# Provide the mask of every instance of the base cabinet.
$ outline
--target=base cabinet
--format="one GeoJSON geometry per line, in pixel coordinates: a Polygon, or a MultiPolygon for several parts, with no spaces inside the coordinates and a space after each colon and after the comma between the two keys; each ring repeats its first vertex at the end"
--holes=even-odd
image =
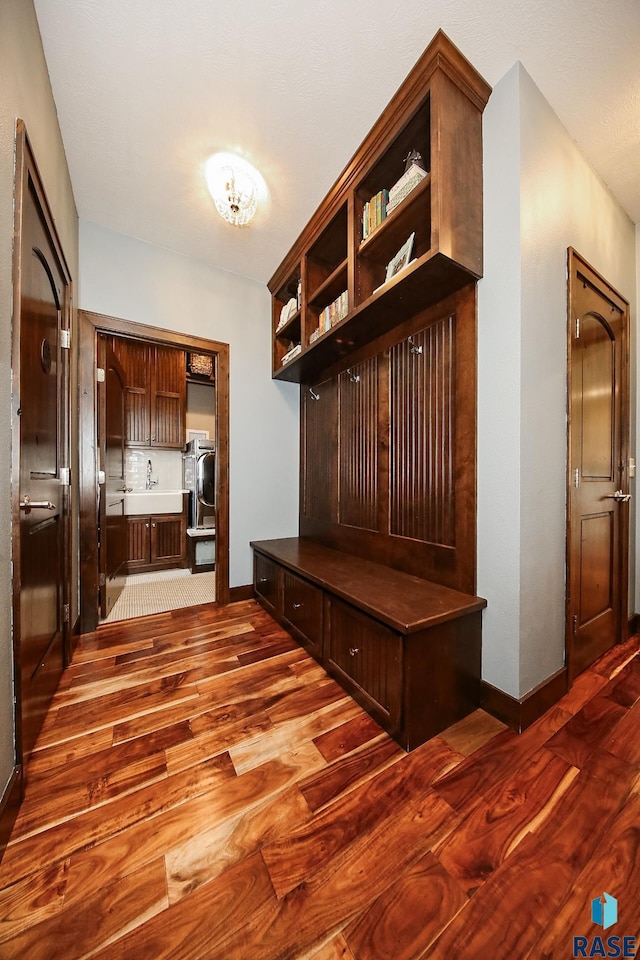
{"type": "Polygon", "coordinates": [[[325,659],[328,669],[366,710],[374,715],[390,734],[398,736],[400,731],[402,688],[402,637],[398,634],[335,597],[328,596],[326,603],[327,622],[325,659]]]}
{"type": "Polygon", "coordinates": [[[481,644],[481,611],[486,601],[326,548],[295,539],[280,541],[254,542],[254,590],[257,599],[403,748],[410,751],[477,708],[480,702],[481,644]],[[399,609],[397,596],[402,596],[404,605],[399,609]],[[413,620],[403,615],[411,609],[413,620]]]}
{"type": "Polygon", "coordinates": [[[186,519],[183,514],[162,514],[164,515],[137,517],[128,517],[127,527],[128,539],[128,572],[142,572],[159,569],[168,569],[186,566],[186,519]]]}

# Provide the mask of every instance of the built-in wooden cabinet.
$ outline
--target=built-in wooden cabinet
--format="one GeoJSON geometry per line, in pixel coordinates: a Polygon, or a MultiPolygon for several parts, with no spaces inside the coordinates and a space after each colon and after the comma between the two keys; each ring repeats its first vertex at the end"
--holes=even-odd
{"type": "Polygon", "coordinates": [[[186,513],[179,514],[163,514],[151,516],[128,516],[127,521],[128,558],[127,567],[129,573],[186,566],[186,513]]]}
{"type": "Polygon", "coordinates": [[[380,118],[268,284],[273,298],[273,377],[309,384],[316,383],[320,375],[377,337],[398,326],[420,310],[436,303],[482,275],[482,113],[491,89],[443,33],[439,32],[380,118]],[[364,206],[382,192],[392,189],[404,174],[407,157],[418,153],[424,174],[418,183],[365,237],[363,227],[364,206]],[[388,267],[411,236],[412,246],[408,265],[388,278],[388,267]],[[293,298],[298,306],[281,325],[283,307],[293,298]],[[325,309],[330,308],[331,322],[318,326],[325,309]],[[331,308],[342,296],[342,312],[331,308]]]}
{"type": "Polygon", "coordinates": [[[480,690],[481,613],[486,601],[337,551],[300,537],[254,543],[254,590],[259,601],[405,749],[411,750],[479,706],[480,690]]]}
{"type": "Polygon", "coordinates": [[[481,611],[486,603],[476,596],[476,282],[482,274],[482,114],[491,89],[443,32],[438,33],[370,132],[268,283],[272,298],[272,377],[301,383],[300,539],[255,543],[255,589],[258,599],[403,746],[409,750],[479,706],[481,611]]]}
{"type": "Polygon", "coordinates": [[[186,352],[179,349],[127,338],[113,337],[114,351],[124,369],[126,378],[126,445],[130,447],[153,447],[183,449],[185,440],[186,374],[186,352]]]}

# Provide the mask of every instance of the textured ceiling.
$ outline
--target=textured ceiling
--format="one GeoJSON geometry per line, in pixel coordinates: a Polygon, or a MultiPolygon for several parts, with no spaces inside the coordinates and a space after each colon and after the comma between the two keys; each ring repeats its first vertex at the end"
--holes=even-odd
{"type": "Polygon", "coordinates": [[[224,4],[217,0],[34,0],[80,217],[261,281],[267,280],[438,28],[442,27],[492,86],[519,59],[597,171],[635,223],[640,220],[640,1],[632,0],[404,0],[395,6],[384,0],[240,0],[224,4]],[[240,152],[261,169],[271,196],[249,228],[233,228],[220,221],[204,183],[203,162],[216,149],[240,152]]]}

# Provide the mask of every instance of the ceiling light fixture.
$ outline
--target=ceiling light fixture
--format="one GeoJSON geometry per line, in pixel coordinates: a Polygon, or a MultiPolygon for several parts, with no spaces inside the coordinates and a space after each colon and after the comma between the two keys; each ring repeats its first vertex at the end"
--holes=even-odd
{"type": "Polygon", "coordinates": [[[232,225],[243,226],[249,223],[256,213],[259,196],[266,188],[263,178],[253,166],[241,157],[228,153],[218,153],[210,157],[205,163],[205,174],[208,188],[214,200],[217,211],[224,220],[232,225]]]}

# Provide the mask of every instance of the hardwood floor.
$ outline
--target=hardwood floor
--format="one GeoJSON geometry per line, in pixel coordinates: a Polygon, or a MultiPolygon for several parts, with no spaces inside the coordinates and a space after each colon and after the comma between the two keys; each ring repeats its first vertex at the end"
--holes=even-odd
{"type": "Polygon", "coordinates": [[[640,936],[640,666],[637,638],[613,650],[578,678],[569,695],[520,737],[480,710],[407,756],[252,600],[217,609],[205,606],[107,626],[84,638],[55,696],[29,769],[26,797],[0,869],[0,958],[173,960],[303,958],[309,960],[408,960],[412,958],[563,958],[573,956],[573,935],[592,937],[603,930],[591,922],[590,901],[606,891],[618,899],[618,924],[604,935],[640,936]]]}

